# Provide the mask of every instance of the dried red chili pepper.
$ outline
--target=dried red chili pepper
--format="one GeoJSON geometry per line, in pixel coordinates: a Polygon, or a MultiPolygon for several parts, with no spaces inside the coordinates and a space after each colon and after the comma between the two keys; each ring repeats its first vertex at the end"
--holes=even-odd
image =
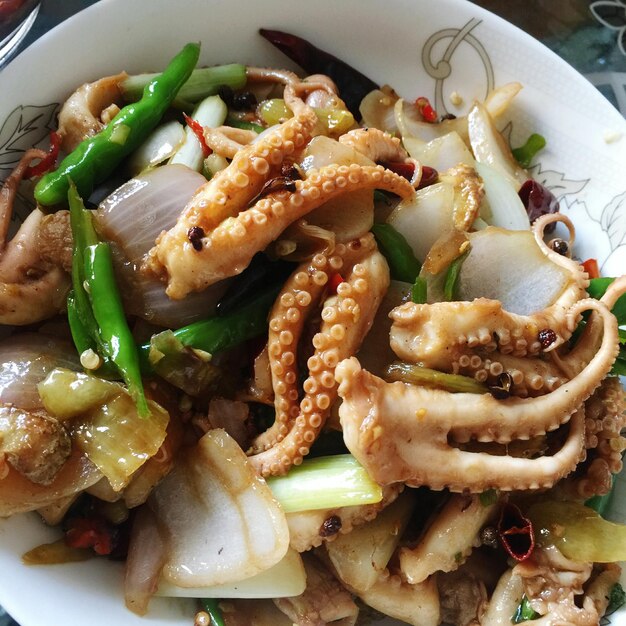
{"type": "Polygon", "coordinates": [[[590,279],[595,278],[599,278],[600,276],[598,264],[597,259],[593,258],[589,258],[581,264],[587,273],[590,279]]]}
{"type": "Polygon", "coordinates": [[[55,168],[60,149],[61,137],[57,132],[53,131],[50,134],[50,146],[48,152],[45,157],[40,160],[36,165],[30,166],[25,170],[24,177],[26,180],[34,177],[38,177],[55,168]]]}
{"type": "Polygon", "coordinates": [[[438,119],[437,113],[436,112],[426,97],[419,97],[415,100],[415,104],[417,107],[424,120],[429,123],[436,123],[438,119]]]}
{"type": "Polygon", "coordinates": [[[508,503],[502,509],[497,529],[499,538],[505,549],[511,557],[518,561],[524,561],[531,555],[534,549],[535,543],[534,533],[531,521],[522,514],[519,508],[515,505],[508,503]]]}
{"type": "Polygon", "coordinates": [[[116,543],[114,527],[101,518],[93,517],[89,518],[76,518],[69,520],[67,529],[65,533],[65,542],[69,547],[78,548],[92,548],[97,555],[108,555],[113,552],[116,543]]]}
{"type": "Polygon", "coordinates": [[[439,175],[437,169],[424,165],[422,168],[422,176],[418,188],[418,190],[436,183],[439,175]]]}
{"type": "Polygon", "coordinates": [[[381,164],[386,168],[410,181],[411,181],[415,173],[415,165],[409,162],[409,163],[398,161],[394,161],[392,162],[382,162],[381,164]]]}
{"type": "Polygon", "coordinates": [[[328,290],[330,294],[336,295],[338,286],[345,281],[343,277],[338,273],[334,273],[336,274],[331,275],[328,282],[328,290]]]}
{"type": "Polygon", "coordinates": [[[194,133],[198,140],[202,148],[203,154],[205,158],[213,152],[206,142],[204,134],[203,126],[196,120],[184,113],[183,114],[184,118],[187,125],[194,133]]]}

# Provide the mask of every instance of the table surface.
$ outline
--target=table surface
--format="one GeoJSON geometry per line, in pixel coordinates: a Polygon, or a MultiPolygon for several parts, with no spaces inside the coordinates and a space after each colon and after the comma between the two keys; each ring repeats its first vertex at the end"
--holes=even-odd
{"type": "MultiPolygon", "coordinates": [[[[475,3],[501,16],[541,41],[584,75],[626,116],[626,4],[618,0],[475,0],[475,3]]],[[[31,44],[40,36],[67,18],[98,0],[43,0],[40,11],[31,31],[21,44],[20,50],[31,44]]],[[[0,608],[0,626],[19,626],[4,611],[0,608]]]]}

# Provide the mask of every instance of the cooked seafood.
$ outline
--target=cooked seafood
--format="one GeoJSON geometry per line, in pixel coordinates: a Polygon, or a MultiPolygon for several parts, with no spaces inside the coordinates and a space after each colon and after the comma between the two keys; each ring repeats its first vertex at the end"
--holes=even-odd
{"type": "MultiPolygon", "coordinates": [[[[615,556],[607,557],[604,542],[580,542],[581,530],[593,538],[603,520],[580,512],[586,499],[610,493],[613,476],[622,470],[626,399],[617,375],[623,372],[626,276],[603,280],[573,257],[575,226],[551,204],[531,226],[519,189],[531,180],[494,124],[521,86],[511,83],[471,106],[467,118],[440,121],[425,97],[411,103],[384,87],[366,96],[362,111],[370,127],[359,127],[332,78],[313,71],[304,79],[287,70],[236,65],[194,70],[199,47],[189,43],[160,76],[111,75],[78,88],[61,110],[59,123],[66,159],[54,170],[54,151],[28,150],[0,192],[0,323],[13,326],[49,321],[0,341],[0,516],[37,510],[48,523],[62,525],[63,542],[28,555],[50,562],[92,553],[126,558],[125,599],[130,611],[149,613],[152,595],[205,599],[195,624],[279,624],[355,626],[363,603],[405,624],[495,626],[531,619],[540,624],[597,624],[618,592],[619,566],[606,561],[626,559],[626,532],[616,525],[615,556]],[[34,190],[37,207],[9,241],[9,224],[18,187],[27,177],[41,178],[34,190]],[[102,141],[122,144],[140,126],[145,143],[130,157],[135,177],[125,171],[123,150],[102,151],[102,141]],[[221,87],[203,95],[186,88],[194,72],[215,72],[221,87]],[[114,171],[123,181],[107,199],[84,195],[114,171]],[[136,107],[123,106],[132,82],[149,85],[136,107]],[[546,242],[548,227],[556,223],[569,232],[569,241],[546,242]],[[492,189],[506,189],[502,210],[492,189]],[[152,129],[169,109],[169,121],[152,129]]],[[[277,31],[263,31],[282,45],[311,45],[277,31]]]]}

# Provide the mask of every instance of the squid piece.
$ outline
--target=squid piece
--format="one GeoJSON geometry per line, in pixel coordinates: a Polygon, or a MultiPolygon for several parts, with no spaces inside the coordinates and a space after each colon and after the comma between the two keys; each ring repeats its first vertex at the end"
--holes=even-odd
{"type": "Polygon", "coordinates": [[[119,110],[118,104],[123,102],[121,84],[128,76],[124,71],[120,74],[104,77],[94,82],[84,84],[75,91],[64,104],[59,113],[59,127],[58,131],[62,138],[62,148],[67,153],[73,151],[83,140],[100,132],[108,122],[119,110]]]}
{"type": "Polygon", "coordinates": [[[303,594],[294,597],[274,599],[274,603],[295,624],[305,626],[325,626],[330,623],[339,626],[355,626],[359,611],[350,594],[322,564],[312,555],[306,555],[303,559],[307,581],[306,589],[303,594]]]}
{"type": "Polygon", "coordinates": [[[414,584],[423,582],[432,574],[438,571],[449,572],[458,568],[480,542],[478,535],[481,529],[494,514],[496,507],[496,503],[485,506],[478,496],[453,495],[429,526],[424,535],[415,548],[401,548],[399,554],[401,571],[408,582],[414,584]]]}
{"type": "Polygon", "coordinates": [[[44,152],[34,149],[26,152],[14,170],[4,183],[0,193],[0,324],[23,325],[34,323],[48,318],[64,309],[66,296],[70,286],[70,277],[63,267],[49,261],[49,250],[38,245],[40,231],[45,221],[44,214],[36,208],[22,224],[17,234],[7,243],[7,237],[15,199],[19,185],[32,161],[46,157],[44,152]]]}
{"type": "Polygon", "coordinates": [[[438,591],[434,577],[420,584],[412,585],[403,582],[396,575],[381,579],[367,591],[357,594],[365,603],[377,610],[389,616],[415,626],[438,626],[440,622],[440,608],[438,591]]]}

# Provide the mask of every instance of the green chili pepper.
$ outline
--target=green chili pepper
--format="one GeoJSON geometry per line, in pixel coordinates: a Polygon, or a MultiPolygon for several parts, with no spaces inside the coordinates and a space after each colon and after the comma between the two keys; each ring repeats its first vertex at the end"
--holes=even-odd
{"type": "Polygon", "coordinates": [[[209,616],[211,621],[211,626],[225,626],[225,622],[220,608],[219,607],[219,599],[211,598],[201,600],[204,609],[209,616]]]}
{"type": "Polygon", "coordinates": [[[71,177],[81,196],[86,197],[91,193],[95,185],[108,177],[122,160],[142,143],[151,131],[157,125],[181,87],[189,77],[197,62],[199,55],[199,44],[187,44],[183,49],[170,63],[164,72],[152,80],[144,90],[142,99],[123,108],[101,132],[81,142],[61,163],[58,169],[43,176],[35,187],[35,200],[43,207],[58,205],[66,200],[71,177]]]}
{"type": "Polygon", "coordinates": [[[533,157],[545,147],[546,141],[542,135],[536,133],[532,133],[524,145],[520,147],[511,150],[514,157],[522,167],[526,168],[530,167],[533,157]]]}
{"type": "Polygon", "coordinates": [[[423,304],[427,303],[427,281],[422,277],[418,276],[415,281],[411,288],[411,302],[419,304],[423,304]]]}
{"type": "Polygon", "coordinates": [[[458,278],[462,265],[469,253],[469,247],[467,250],[453,261],[448,268],[446,274],[444,286],[444,295],[447,301],[452,301],[456,299],[458,278]]]}
{"type": "Polygon", "coordinates": [[[95,318],[98,324],[100,340],[106,355],[113,361],[127,385],[129,392],[135,401],[139,415],[143,417],[148,416],[150,412],[144,393],[136,345],[126,319],[121,298],[115,279],[110,246],[106,243],[102,242],[87,247],[85,258],[85,279],[88,286],[89,296],[95,318]]]}
{"type": "MultiPolygon", "coordinates": [[[[249,339],[263,334],[267,329],[267,318],[272,305],[280,288],[278,285],[273,287],[233,313],[196,322],[174,331],[173,335],[185,346],[189,346],[209,353],[213,355],[238,345],[249,339]]],[[[152,368],[149,359],[151,343],[147,342],[139,347],[139,353],[143,372],[150,372],[152,368]]]]}
{"type": "Polygon", "coordinates": [[[247,130],[251,130],[259,134],[265,130],[265,128],[259,124],[252,122],[240,119],[234,116],[228,116],[226,122],[227,125],[235,128],[247,130]]]}
{"type": "Polygon", "coordinates": [[[412,249],[402,234],[401,234],[389,224],[376,223],[371,227],[380,250],[385,257],[389,265],[392,279],[407,282],[413,284],[419,273],[421,268],[420,262],[416,259],[412,249]]]}
{"type": "MultiPolygon", "coordinates": [[[[598,278],[590,279],[590,284],[587,290],[590,296],[596,299],[600,299],[605,293],[609,286],[615,279],[614,277],[602,277],[598,278]]],[[[612,312],[617,319],[620,325],[626,324],[626,293],[618,298],[612,310],[612,312]]]]}
{"type": "Polygon", "coordinates": [[[536,612],[534,610],[530,604],[527,597],[523,594],[520,604],[517,609],[511,620],[513,624],[518,624],[525,621],[529,621],[534,620],[541,616],[536,612]]]}
{"type": "Polygon", "coordinates": [[[68,299],[68,313],[73,338],[80,354],[91,348],[105,360],[113,363],[126,383],[136,403],[140,415],[146,416],[150,413],[143,390],[136,346],[126,320],[120,294],[115,281],[110,245],[99,241],[90,211],[86,210],[73,182],[69,181],[68,200],[74,246],[72,276],[73,292],[68,299]]]}

